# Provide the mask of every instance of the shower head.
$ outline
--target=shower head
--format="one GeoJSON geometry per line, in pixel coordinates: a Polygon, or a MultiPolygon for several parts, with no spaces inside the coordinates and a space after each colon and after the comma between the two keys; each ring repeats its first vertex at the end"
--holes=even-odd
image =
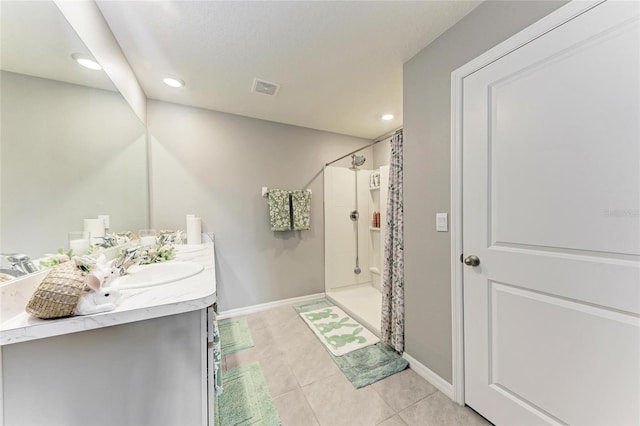
{"type": "Polygon", "coordinates": [[[358,167],[362,166],[365,163],[366,159],[364,155],[357,155],[353,154],[352,157],[352,168],[355,169],[358,167]]]}

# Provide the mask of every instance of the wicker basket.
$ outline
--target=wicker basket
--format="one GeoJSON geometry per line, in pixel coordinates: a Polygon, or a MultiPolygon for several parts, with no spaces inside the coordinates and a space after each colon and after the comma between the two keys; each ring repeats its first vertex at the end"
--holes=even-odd
{"type": "Polygon", "coordinates": [[[26,311],[36,317],[45,319],[71,316],[79,301],[80,297],[84,290],[84,272],[76,266],[76,263],[72,260],[59,265],[53,268],[39,285],[26,306],[26,311]]]}

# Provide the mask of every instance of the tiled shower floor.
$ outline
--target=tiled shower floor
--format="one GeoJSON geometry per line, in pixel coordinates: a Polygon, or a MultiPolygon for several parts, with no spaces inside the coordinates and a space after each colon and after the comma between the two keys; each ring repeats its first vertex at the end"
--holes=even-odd
{"type": "Polygon", "coordinates": [[[338,368],[320,342],[291,306],[285,306],[247,316],[255,347],[224,356],[222,369],[228,369],[256,361],[260,362],[272,397],[279,413],[283,426],[299,426],[316,425],[327,426],[386,425],[484,425],[488,423],[471,409],[457,405],[410,369],[363,388],[355,389],[338,368]]]}

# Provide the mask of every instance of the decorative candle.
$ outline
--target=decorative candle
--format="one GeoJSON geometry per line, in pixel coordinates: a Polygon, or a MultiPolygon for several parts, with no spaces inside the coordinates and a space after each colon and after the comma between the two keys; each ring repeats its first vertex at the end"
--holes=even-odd
{"type": "Polygon", "coordinates": [[[156,230],[154,229],[141,229],[143,230],[139,230],[139,235],[140,245],[147,246],[151,245],[155,245],[157,243],[156,236],[156,230]]]}
{"type": "Polygon", "coordinates": [[[84,219],[84,231],[90,233],[90,241],[92,245],[99,244],[103,242],[105,233],[104,224],[104,220],[96,218],[97,219],[84,219]]]}
{"type": "Polygon", "coordinates": [[[98,215],[98,218],[103,220],[105,229],[109,229],[110,227],[110,216],[108,215],[98,215]]]}
{"type": "Polygon", "coordinates": [[[202,227],[201,218],[197,217],[194,215],[187,215],[186,219],[187,223],[187,244],[191,245],[194,244],[201,244],[201,237],[202,227]]]}
{"type": "Polygon", "coordinates": [[[72,251],[74,255],[82,255],[86,254],[90,246],[90,233],[83,231],[73,231],[69,233],[69,247],[72,251]]]}

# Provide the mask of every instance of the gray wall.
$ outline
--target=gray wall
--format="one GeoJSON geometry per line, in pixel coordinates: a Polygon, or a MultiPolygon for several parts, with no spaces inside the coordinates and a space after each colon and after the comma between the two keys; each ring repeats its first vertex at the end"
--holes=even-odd
{"type": "Polygon", "coordinates": [[[316,293],[324,292],[323,179],[322,168],[325,163],[371,142],[366,140],[293,126],[156,101],[149,101],[147,113],[151,156],[151,223],[154,228],[185,229],[185,214],[192,213],[202,218],[204,228],[216,234],[218,296],[221,311],[316,293]],[[286,189],[312,189],[311,231],[274,232],[270,231],[267,199],[261,197],[261,186],[286,189]]]}
{"type": "Polygon", "coordinates": [[[390,142],[391,138],[389,137],[373,146],[372,148],[374,161],[373,168],[376,169],[383,165],[390,165],[390,142]]]}
{"type": "Polygon", "coordinates": [[[450,233],[435,232],[435,213],[448,212],[450,207],[450,84],[451,72],[558,8],[564,2],[544,1],[488,1],[478,7],[404,65],[403,111],[404,119],[404,183],[405,231],[406,351],[444,379],[451,382],[452,378],[450,275],[450,233]]]}
{"type": "Polygon", "coordinates": [[[0,139],[1,163],[1,198],[0,247],[3,252],[22,252],[36,258],[48,253],[54,253],[58,247],[67,247],[68,232],[83,230],[83,218],[95,218],[99,214],[111,215],[111,227],[113,231],[135,230],[148,227],[148,209],[145,128],[119,93],[2,71],[0,77],[2,85],[1,98],[2,123],[0,139]]]}

